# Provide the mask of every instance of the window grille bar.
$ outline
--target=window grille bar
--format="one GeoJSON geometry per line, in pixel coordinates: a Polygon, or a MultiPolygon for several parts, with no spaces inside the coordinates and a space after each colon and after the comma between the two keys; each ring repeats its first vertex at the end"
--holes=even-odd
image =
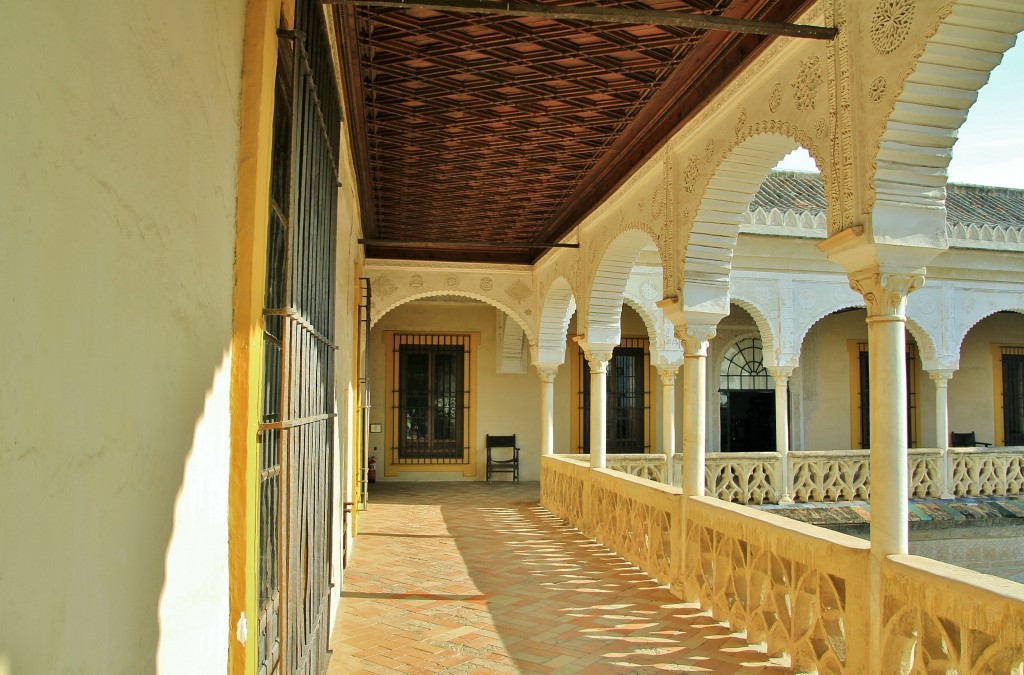
{"type": "Polygon", "coordinates": [[[395,375],[391,390],[392,430],[390,448],[390,463],[398,465],[423,465],[464,464],[469,461],[471,406],[472,336],[453,334],[395,334],[392,343],[392,371],[395,375]]]}
{"type": "Polygon", "coordinates": [[[334,411],[334,287],[337,217],[337,162],[340,134],[340,112],[322,10],[316,0],[299,0],[295,10],[295,40],[280,40],[273,129],[266,287],[264,306],[264,379],[260,443],[260,571],[259,669],[269,673],[319,673],[326,664],[331,560],[332,486],[334,411]]]}
{"type": "MultiPolygon", "coordinates": [[[[641,337],[624,337],[613,351],[606,378],[606,452],[611,453],[648,453],[652,450],[650,441],[652,406],[649,339],[641,337]]],[[[577,404],[580,427],[578,452],[589,453],[590,417],[590,369],[582,349],[578,349],[579,373],[577,404]]]]}
{"type": "Polygon", "coordinates": [[[1002,394],[1003,418],[1003,442],[1009,446],[1017,446],[1024,445],[1024,347],[1001,347],[1001,360],[1003,389],[1002,394]]]}

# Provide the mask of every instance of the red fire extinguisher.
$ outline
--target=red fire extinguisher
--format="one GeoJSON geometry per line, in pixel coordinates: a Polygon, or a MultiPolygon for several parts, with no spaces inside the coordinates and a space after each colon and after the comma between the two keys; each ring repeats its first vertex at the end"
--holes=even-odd
{"type": "Polygon", "coordinates": [[[372,455],[369,460],[368,465],[367,479],[369,483],[375,483],[376,479],[376,458],[372,455]]]}

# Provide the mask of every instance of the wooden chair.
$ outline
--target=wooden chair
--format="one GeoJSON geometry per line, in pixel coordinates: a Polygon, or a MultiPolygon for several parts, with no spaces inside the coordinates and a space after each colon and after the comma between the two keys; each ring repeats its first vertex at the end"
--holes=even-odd
{"type": "Polygon", "coordinates": [[[976,441],[976,435],[974,431],[964,433],[950,432],[950,447],[991,447],[992,444],[980,442],[976,441]]]}
{"type": "Polygon", "coordinates": [[[486,473],[486,480],[490,481],[493,473],[508,472],[512,473],[512,481],[519,481],[519,454],[520,450],[516,445],[516,435],[486,435],[487,462],[486,473]]]}

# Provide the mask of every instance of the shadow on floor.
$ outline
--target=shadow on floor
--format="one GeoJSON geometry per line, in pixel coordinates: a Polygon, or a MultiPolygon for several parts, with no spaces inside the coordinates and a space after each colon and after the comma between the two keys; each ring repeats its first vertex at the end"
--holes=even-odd
{"type": "Polygon", "coordinates": [[[374,672],[472,673],[499,672],[556,673],[641,673],[671,670],[722,674],[776,672],[785,670],[694,606],[683,604],[632,565],[588,539],[539,506],[537,483],[375,484],[343,592],[341,614],[333,638],[335,654],[329,673],[374,672]]]}

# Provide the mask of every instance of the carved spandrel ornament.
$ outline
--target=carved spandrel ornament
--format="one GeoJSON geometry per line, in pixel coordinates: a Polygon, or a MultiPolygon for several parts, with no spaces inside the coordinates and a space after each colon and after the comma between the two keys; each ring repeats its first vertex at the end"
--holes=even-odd
{"type": "Polygon", "coordinates": [[[925,279],[923,274],[907,273],[874,272],[865,275],[850,278],[850,287],[864,297],[869,319],[886,317],[906,319],[906,300],[910,293],[924,286],[925,279]]]}

